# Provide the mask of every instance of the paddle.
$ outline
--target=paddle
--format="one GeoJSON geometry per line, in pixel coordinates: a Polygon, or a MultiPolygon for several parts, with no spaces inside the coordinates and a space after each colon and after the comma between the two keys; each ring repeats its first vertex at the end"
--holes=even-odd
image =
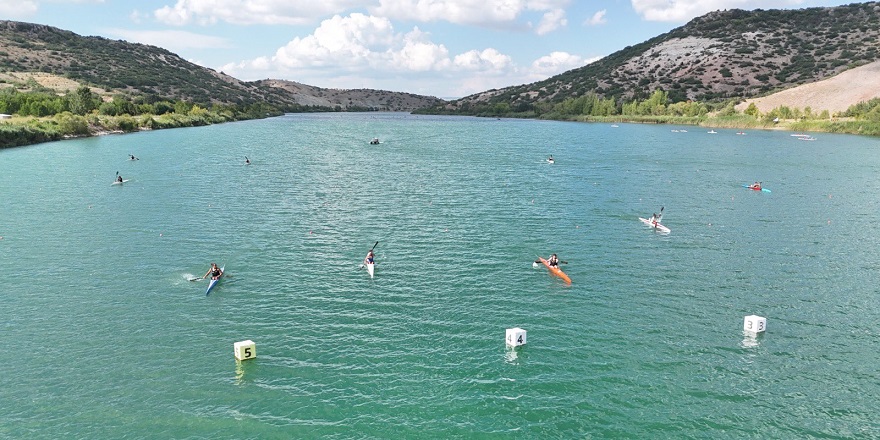
{"type": "MultiPolygon", "coordinates": [[[[378,245],[379,241],[378,241],[371,247],[370,251],[371,251],[378,245]]],[[[365,267],[365,265],[363,262],[359,267],[359,269],[361,269],[365,267]]],[[[363,260],[366,261],[366,258],[363,260]]]]}
{"type": "MultiPolygon", "coordinates": [[[[564,264],[570,264],[566,261],[560,260],[557,262],[564,264]]],[[[535,260],[535,263],[541,264],[541,261],[539,260],[535,260]]]]}

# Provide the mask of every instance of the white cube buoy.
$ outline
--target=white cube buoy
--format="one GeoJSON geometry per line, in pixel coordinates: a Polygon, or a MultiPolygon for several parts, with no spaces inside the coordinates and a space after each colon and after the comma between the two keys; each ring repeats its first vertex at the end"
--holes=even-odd
{"type": "Polygon", "coordinates": [[[506,345],[514,347],[525,345],[527,341],[527,334],[526,330],[519,328],[511,328],[506,330],[506,345]]]}
{"type": "Polygon", "coordinates": [[[747,332],[756,334],[762,332],[766,331],[766,318],[760,316],[754,315],[748,315],[750,316],[745,316],[743,330],[747,332]]]}
{"type": "Polygon", "coordinates": [[[234,355],[237,360],[244,360],[251,359],[256,357],[256,350],[255,343],[250,340],[243,341],[234,343],[234,355]]]}

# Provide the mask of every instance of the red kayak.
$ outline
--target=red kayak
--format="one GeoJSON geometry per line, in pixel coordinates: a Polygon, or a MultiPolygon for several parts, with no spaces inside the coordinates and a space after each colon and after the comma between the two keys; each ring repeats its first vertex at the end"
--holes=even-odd
{"type": "Polygon", "coordinates": [[[566,284],[571,284],[571,280],[562,270],[557,267],[550,266],[547,260],[541,257],[538,257],[541,262],[545,265],[552,274],[564,280],[566,284]]]}

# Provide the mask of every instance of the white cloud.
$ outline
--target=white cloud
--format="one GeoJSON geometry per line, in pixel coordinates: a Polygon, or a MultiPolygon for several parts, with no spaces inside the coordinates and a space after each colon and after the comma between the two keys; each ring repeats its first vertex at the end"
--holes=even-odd
{"type": "Polygon", "coordinates": [[[387,52],[391,58],[393,67],[399,70],[415,72],[422,72],[432,70],[440,70],[448,67],[450,63],[448,50],[442,44],[438,45],[431,42],[428,35],[415,28],[413,31],[405,35],[403,39],[403,47],[397,50],[390,48],[387,52]]]}
{"type": "Polygon", "coordinates": [[[395,38],[390,21],[384,18],[368,16],[361,14],[353,14],[348,17],[335,16],[321,23],[314,33],[303,38],[296,38],[277,51],[271,62],[286,68],[305,68],[321,66],[343,66],[354,67],[367,66],[378,62],[385,50],[390,47],[395,38]]]}
{"type": "Polygon", "coordinates": [[[571,0],[379,0],[379,6],[370,8],[371,14],[399,20],[411,20],[423,22],[442,21],[458,24],[488,26],[508,25],[516,22],[529,12],[546,12],[537,28],[546,33],[564,25],[564,9],[571,0]]]}
{"type": "Polygon", "coordinates": [[[513,69],[514,65],[511,57],[503,54],[492,48],[481,51],[473,50],[461,54],[454,57],[453,63],[458,70],[492,72],[503,72],[513,69]]]}
{"type": "Polygon", "coordinates": [[[209,24],[224,22],[242,25],[265,24],[275,24],[298,25],[312,22],[323,16],[343,12],[348,9],[357,7],[364,2],[355,0],[317,0],[313,1],[291,0],[178,0],[174,6],[165,6],[154,11],[154,15],[160,22],[173,25],[183,25],[192,23],[209,24]]]}
{"type": "Polygon", "coordinates": [[[565,11],[562,9],[554,9],[544,14],[541,21],[535,29],[535,32],[539,35],[544,35],[567,25],[567,20],[565,17],[565,11]]]}
{"type": "Polygon", "coordinates": [[[427,94],[444,97],[459,97],[485,90],[536,81],[583,65],[589,62],[579,56],[564,52],[553,52],[536,60],[529,66],[517,66],[512,57],[493,48],[475,49],[452,55],[446,46],[432,41],[431,35],[416,27],[405,33],[395,31],[389,18],[354,13],[348,16],[336,16],[323,21],[310,35],[295,38],[271,55],[224,65],[217,69],[238,78],[249,80],[264,78],[286,79],[320,87],[347,88],[376,88],[427,94]]]}
{"type": "Polygon", "coordinates": [[[766,9],[787,7],[802,4],[804,0],[631,0],[632,8],[644,19],[650,21],[684,22],[690,19],[713,11],[738,8],[748,10],[758,8],[766,9]]]}
{"type": "Polygon", "coordinates": [[[534,61],[531,66],[531,74],[541,76],[545,78],[569,70],[588,64],[582,57],[564,52],[556,51],[539,58],[534,61]]]}
{"type": "Polygon", "coordinates": [[[231,42],[225,38],[203,35],[185,31],[140,31],[128,29],[116,28],[103,30],[108,35],[113,36],[126,41],[156,46],[166,49],[174,53],[178,53],[186,49],[205,49],[228,48],[232,47],[231,42]]]}
{"type": "Polygon", "coordinates": [[[598,11],[590,18],[583,24],[592,26],[605,24],[608,20],[605,18],[607,10],[603,9],[603,10],[598,11]]]}
{"type": "Polygon", "coordinates": [[[4,19],[22,19],[35,15],[39,9],[38,2],[25,0],[26,1],[18,0],[0,0],[0,17],[4,17],[4,19]]]}
{"type": "MultiPolygon", "coordinates": [[[[371,72],[375,75],[381,75],[380,71],[391,72],[425,72],[468,67],[451,61],[448,49],[443,45],[432,42],[429,35],[416,28],[406,34],[396,33],[389,19],[356,13],[346,17],[335,16],[322,22],[312,34],[302,38],[298,37],[277,50],[274,56],[225,65],[221,68],[227,72],[255,69],[260,70],[298,72],[328,68],[337,72],[371,72]]],[[[501,55],[490,50],[482,52],[484,66],[498,66],[501,55]]]]}

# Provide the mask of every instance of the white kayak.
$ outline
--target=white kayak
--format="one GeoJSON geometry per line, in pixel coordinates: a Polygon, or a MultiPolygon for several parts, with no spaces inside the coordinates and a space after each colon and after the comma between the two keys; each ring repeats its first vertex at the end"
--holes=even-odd
{"type": "Polygon", "coordinates": [[[658,231],[666,233],[670,232],[671,230],[665,226],[658,222],[656,223],[651,220],[639,217],[640,222],[641,221],[648,226],[652,227],[653,228],[658,231]]]}
{"type": "Polygon", "coordinates": [[[374,276],[375,263],[365,263],[365,266],[370,277],[373,278],[374,276]]]}
{"type": "Polygon", "coordinates": [[[124,179],[126,180],[119,181],[115,181],[110,185],[121,185],[126,182],[130,181],[130,179],[124,179]]]}

